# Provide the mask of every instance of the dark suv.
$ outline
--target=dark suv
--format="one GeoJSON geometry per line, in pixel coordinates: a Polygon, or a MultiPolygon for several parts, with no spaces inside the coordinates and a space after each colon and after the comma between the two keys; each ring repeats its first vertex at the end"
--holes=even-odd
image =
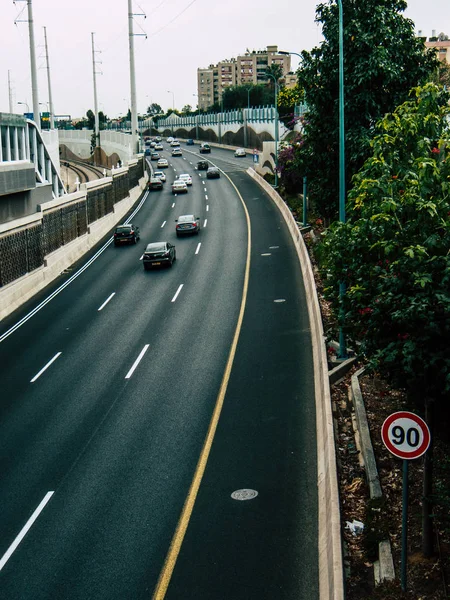
{"type": "Polygon", "coordinates": [[[201,160],[203,161],[197,161],[197,169],[200,170],[207,170],[209,166],[209,163],[206,161],[201,160]]]}
{"type": "Polygon", "coordinates": [[[201,144],[199,151],[202,154],[206,153],[210,153],[211,152],[211,148],[209,144],[205,143],[203,144],[201,144]]]}
{"type": "Polygon", "coordinates": [[[131,224],[123,224],[116,227],[114,234],[114,246],[125,244],[137,243],[140,238],[139,228],[135,225],[131,224]]]}

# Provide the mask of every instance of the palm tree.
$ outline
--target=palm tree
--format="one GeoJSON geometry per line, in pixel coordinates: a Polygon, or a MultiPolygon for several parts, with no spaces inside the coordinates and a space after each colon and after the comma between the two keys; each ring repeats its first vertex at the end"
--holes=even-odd
{"type": "MultiPolygon", "coordinates": [[[[276,63],[272,63],[271,65],[267,67],[266,72],[275,78],[276,82],[279,83],[280,79],[282,79],[284,76],[283,70],[282,66],[276,63]]],[[[273,81],[271,76],[270,78],[269,76],[270,81],[273,81]]]]}

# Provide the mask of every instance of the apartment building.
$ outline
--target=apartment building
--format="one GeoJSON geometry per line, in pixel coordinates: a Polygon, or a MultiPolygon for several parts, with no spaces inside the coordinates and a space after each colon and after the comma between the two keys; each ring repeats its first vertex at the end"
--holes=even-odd
{"type": "MultiPolygon", "coordinates": [[[[445,61],[450,65],[450,41],[447,34],[441,33],[437,36],[435,30],[432,31],[432,35],[427,41],[425,37],[424,39],[426,48],[434,48],[440,61],[445,61]]],[[[422,33],[420,30],[418,33],[419,37],[422,37],[422,33]]]]}
{"type": "Polygon", "coordinates": [[[211,65],[206,69],[198,68],[197,73],[198,105],[200,109],[206,109],[213,104],[220,101],[224,89],[232,85],[259,84],[266,81],[265,72],[273,63],[281,66],[284,76],[291,72],[291,56],[278,54],[278,46],[267,46],[266,50],[251,50],[247,49],[245,54],[228,60],[221,61],[216,65],[211,65]]]}

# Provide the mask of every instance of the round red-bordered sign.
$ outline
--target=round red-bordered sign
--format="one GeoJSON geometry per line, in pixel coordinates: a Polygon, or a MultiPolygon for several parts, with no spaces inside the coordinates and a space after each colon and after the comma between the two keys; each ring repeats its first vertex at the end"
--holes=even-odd
{"type": "Polygon", "coordinates": [[[420,417],[413,413],[405,411],[400,411],[390,415],[384,422],[381,429],[381,433],[382,441],[390,452],[397,457],[404,459],[415,459],[423,455],[427,450],[430,444],[431,438],[429,429],[425,421],[420,417]]]}

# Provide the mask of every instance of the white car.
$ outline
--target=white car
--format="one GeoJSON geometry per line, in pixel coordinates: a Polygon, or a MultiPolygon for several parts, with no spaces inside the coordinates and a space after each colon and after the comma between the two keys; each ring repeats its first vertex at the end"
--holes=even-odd
{"type": "Polygon", "coordinates": [[[192,184],[192,177],[188,174],[180,174],[178,178],[180,180],[182,180],[186,182],[187,186],[191,186],[192,184]]]}
{"type": "Polygon", "coordinates": [[[162,171],[155,171],[153,175],[154,178],[159,178],[164,184],[166,181],[166,176],[164,172],[162,171]]]}
{"type": "Polygon", "coordinates": [[[154,148],[157,151],[163,151],[164,149],[163,145],[161,143],[157,143],[154,148]]]}
{"type": "Polygon", "coordinates": [[[164,168],[168,168],[169,166],[167,159],[163,158],[161,158],[157,161],[157,165],[158,169],[164,168]]]}
{"type": "Polygon", "coordinates": [[[243,148],[240,148],[236,149],[234,156],[237,157],[245,157],[246,155],[246,150],[243,148]]]}
{"type": "Polygon", "coordinates": [[[180,147],[180,142],[177,140],[173,140],[170,144],[171,147],[180,147]]]}
{"type": "Polygon", "coordinates": [[[187,193],[188,191],[186,182],[182,180],[178,179],[173,182],[172,187],[172,194],[187,193]]]}
{"type": "Polygon", "coordinates": [[[174,138],[172,137],[168,137],[167,139],[167,143],[171,144],[174,140],[174,138]]]}

